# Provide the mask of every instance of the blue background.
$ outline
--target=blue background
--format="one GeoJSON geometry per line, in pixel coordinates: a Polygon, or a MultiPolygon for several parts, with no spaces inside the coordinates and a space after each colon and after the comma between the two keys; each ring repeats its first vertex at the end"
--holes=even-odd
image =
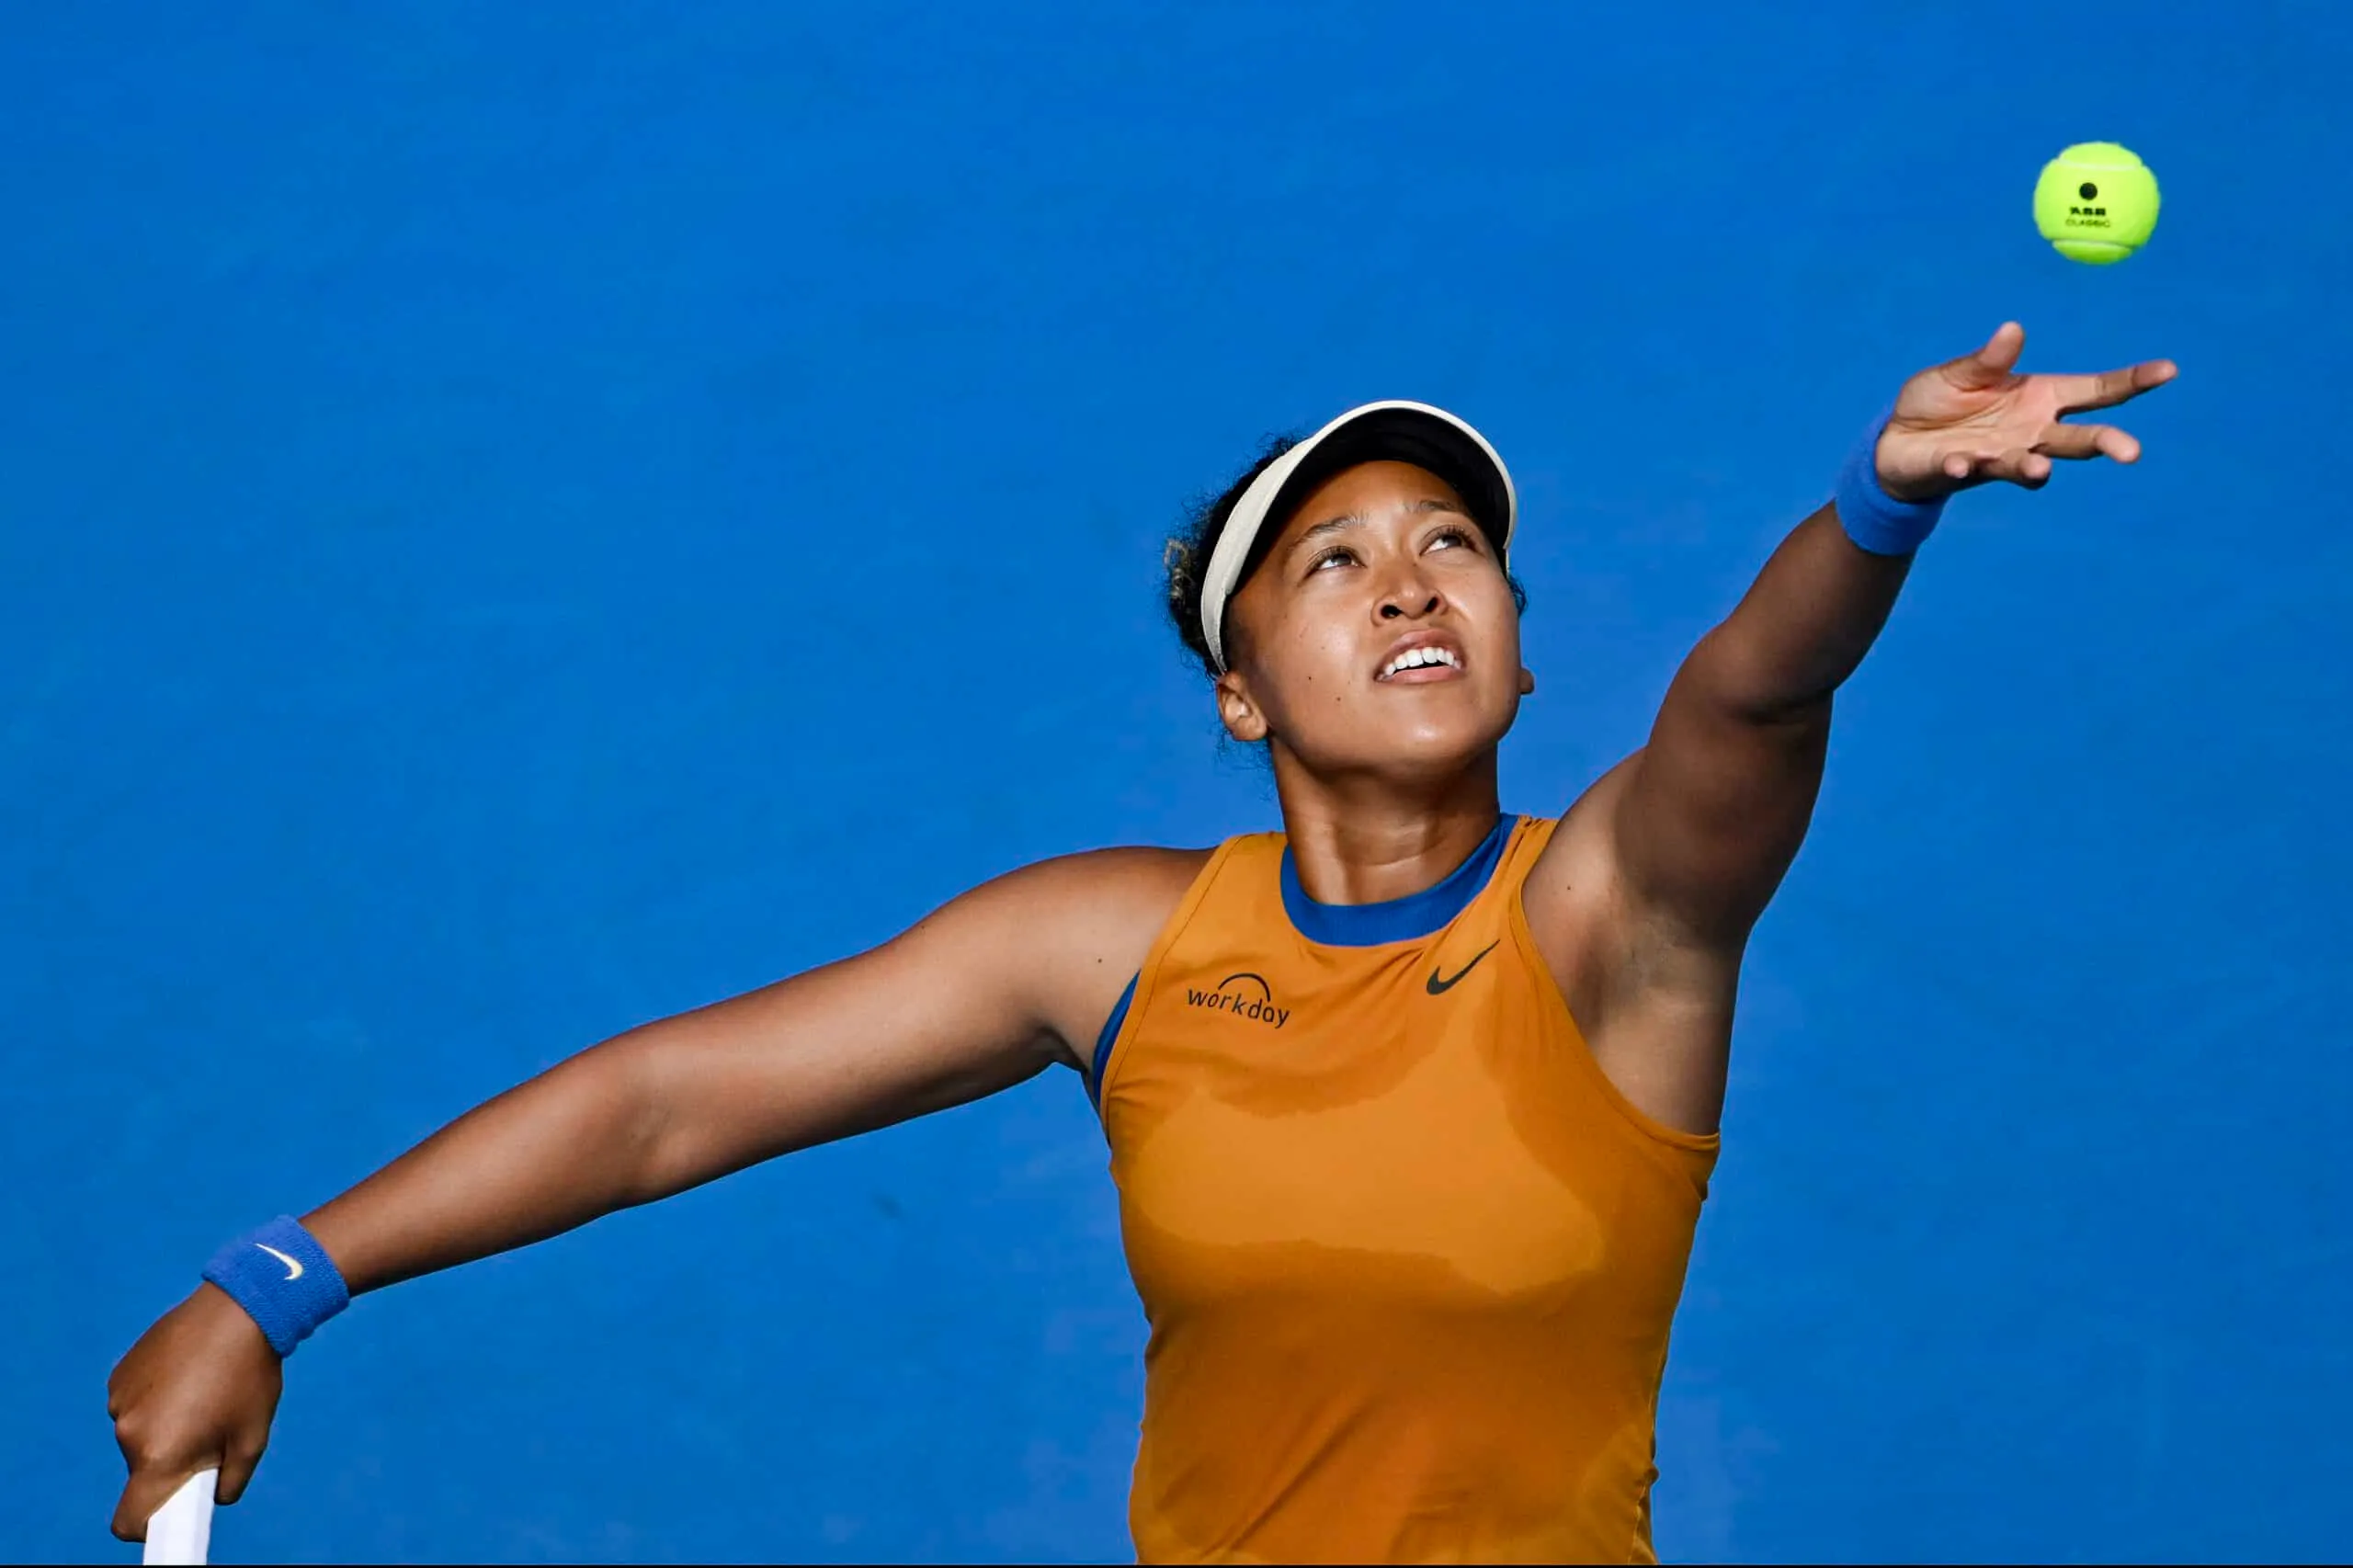
{"type": "MultiPolygon", "coordinates": [[[[2353,1548],[2345,1101],[2348,543],[2336,462],[2347,372],[2353,14],[2335,4],[1753,7],[1332,4],[944,7],[858,5],[11,7],[0,62],[0,1010],[7,1100],[0,1152],[0,1556],[129,1561],[104,1531],[120,1474],[101,1406],[107,1369],[226,1234],[324,1199],[475,1102],[601,1037],[879,941],[972,881],[1040,856],[1114,842],[1204,843],[1273,821],[1264,776],[1218,745],[1208,698],[1159,618],[1158,551],[1186,497],[1221,484],[1265,435],[1384,395],[1454,405],[1495,437],[1521,479],[1535,699],[1505,752],[1509,805],[1551,812],[1640,739],[1666,679],[1904,375],[2021,318],[2041,369],[2177,357],[2184,379],[2132,413],[2147,460],[1960,504],[1843,710],[1819,827],[1752,949],[1726,1134],[1661,1408],[1660,1548],[1718,1559],[2334,1558],[2353,1548]],[[2147,253],[2111,270],[2064,264],[2032,232],[2027,199],[2044,158],[2087,138],[2123,140],[2159,170],[2167,214],[2147,253]]],[[[215,1530],[222,1559],[1076,1558],[1121,1555],[1143,1336],[1085,1094],[1062,1073],[979,1107],[781,1163],[529,1251],[366,1300],[303,1353],[257,1485],[215,1530]]]]}

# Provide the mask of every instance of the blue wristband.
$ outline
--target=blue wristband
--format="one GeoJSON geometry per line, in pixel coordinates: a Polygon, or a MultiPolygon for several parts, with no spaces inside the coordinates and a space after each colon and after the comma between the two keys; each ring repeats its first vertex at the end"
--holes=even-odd
{"type": "Polygon", "coordinates": [[[290,1357],[299,1343],[349,1304],[348,1289],[338,1269],[319,1243],[293,1218],[281,1217],[224,1246],[207,1265],[202,1277],[229,1295],[252,1316],[278,1357],[290,1357]]]}
{"type": "Polygon", "coordinates": [[[1892,410],[1874,420],[1865,439],[1847,460],[1837,483],[1835,502],[1840,523],[1854,544],[1870,553],[1905,557],[1916,551],[1934,530],[1944,508],[1944,498],[1920,503],[1901,501],[1888,494],[1878,478],[1875,449],[1892,415],[1892,410]]]}

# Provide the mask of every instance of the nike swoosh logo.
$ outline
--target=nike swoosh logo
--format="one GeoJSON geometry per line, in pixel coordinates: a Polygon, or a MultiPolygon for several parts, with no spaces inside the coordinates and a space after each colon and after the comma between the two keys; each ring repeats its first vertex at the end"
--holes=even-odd
{"type": "Polygon", "coordinates": [[[301,1277],[305,1268],[301,1262],[276,1249],[261,1244],[255,1244],[256,1247],[286,1265],[289,1271],[285,1278],[290,1282],[301,1277]]]}
{"type": "Polygon", "coordinates": [[[1440,979],[1439,970],[1434,968],[1427,983],[1427,994],[1434,995],[1441,994],[1450,989],[1472,970],[1499,943],[1492,941],[1487,948],[1483,949],[1450,978],[1440,979]]]}

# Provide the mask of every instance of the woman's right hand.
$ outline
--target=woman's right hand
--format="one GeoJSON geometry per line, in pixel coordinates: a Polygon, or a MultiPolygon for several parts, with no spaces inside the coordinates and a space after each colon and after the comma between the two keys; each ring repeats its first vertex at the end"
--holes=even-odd
{"type": "Polygon", "coordinates": [[[113,1534],[125,1540],[143,1540],[151,1516],[194,1473],[217,1466],[216,1501],[223,1505],[237,1501],[261,1458],[282,1389],[282,1363],[251,1317],[226,1294],[209,1282],[150,1327],[118,1365],[108,1381],[108,1411],[131,1472],[112,1521],[113,1534]]]}

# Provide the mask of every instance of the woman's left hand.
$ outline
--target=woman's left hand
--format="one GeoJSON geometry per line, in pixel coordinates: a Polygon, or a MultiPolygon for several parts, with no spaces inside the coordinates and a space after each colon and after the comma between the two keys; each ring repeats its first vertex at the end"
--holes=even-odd
{"type": "Polygon", "coordinates": [[[1904,385],[1876,449],[1877,476],[1890,495],[1906,501],[1927,501],[1996,479],[2036,489],[2049,481],[2054,459],[2083,460],[2103,455],[2122,464],[2137,461],[2142,446],[2131,435],[2109,424],[2065,424],[2063,415],[2119,405],[2175,378],[2177,368],[2170,360],[2154,360],[2096,375],[2018,374],[2014,370],[2026,339],[2022,326],[2007,322],[1979,351],[1918,373],[1904,385]]]}

